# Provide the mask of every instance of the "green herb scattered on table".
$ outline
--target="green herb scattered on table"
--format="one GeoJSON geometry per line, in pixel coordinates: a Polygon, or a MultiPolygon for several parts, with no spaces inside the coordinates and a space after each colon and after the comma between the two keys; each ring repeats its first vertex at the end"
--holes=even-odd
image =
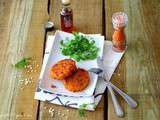
{"type": "Polygon", "coordinates": [[[86,110],[84,109],[86,109],[88,105],[92,105],[92,108],[95,109],[97,105],[95,103],[89,104],[87,104],[83,103],[83,104],[79,106],[78,112],[80,117],[85,117],[86,115],[86,110]]]}
{"type": "Polygon", "coordinates": [[[87,104],[83,104],[79,106],[78,112],[80,116],[81,117],[85,117],[86,113],[85,114],[85,110],[87,106],[87,104]]]}
{"type": "Polygon", "coordinates": [[[14,65],[16,68],[23,68],[27,65],[29,64],[29,58],[24,58],[26,57],[23,58],[14,65]]]}
{"type": "Polygon", "coordinates": [[[77,32],[73,32],[74,38],[70,40],[67,37],[66,39],[61,41],[61,51],[63,55],[69,56],[79,62],[81,60],[91,60],[96,58],[99,50],[100,49],[96,47],[95,42],[94,40],[88,38],[83,35],[79,35],[77,32]]]}

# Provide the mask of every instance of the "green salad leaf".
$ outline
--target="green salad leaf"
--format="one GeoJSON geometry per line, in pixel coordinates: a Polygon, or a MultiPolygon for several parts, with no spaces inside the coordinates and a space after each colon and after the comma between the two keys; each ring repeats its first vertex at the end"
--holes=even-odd
{"type": "Polygon", "coordinates": [[[86,113],[85,114],[85,109],[87,106],[87,104],[83,103],[85,104],[80,105],[78,110],[78,114],[79,112],[80,117],[85,117],[86,113]]]}
{"type": "Polygon", "coordinates": [[[72,39],[65,38],[67,39],[63,40],[60,42],[61,46],[61,51],[63,55],[69,56],[79,62],[81,60],[91,60],[96,58],[99,50],[100,49],[96,47],[95,42],[94,40],[90,38],[90,39],[83,35],[79,35],[79,33],[75,32],[73,32],[74,38],[72,39]]]}
{"type": "Polygon", "coordinates": [[[95,109],[96,109],[96,106],[98,106],[94,103],[88,104],[84,103],[80,105],[78,111],[80,117],[85,117],[86,115],[86,110],[84,109],[86,109],[88,105],[92,105],[92,108],[95,109]]]}
{"type": "Polygon", "coordinates": [[[26,57],[23,58],[14,65],[16,68],[24,68],[25,65],[29,64],[29,58],[24,58],[26,57]]]}

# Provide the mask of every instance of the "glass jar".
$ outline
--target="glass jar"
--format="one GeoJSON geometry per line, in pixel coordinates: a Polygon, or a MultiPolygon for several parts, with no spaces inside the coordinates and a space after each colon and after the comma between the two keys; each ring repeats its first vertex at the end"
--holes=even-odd
{"type": "Polygon", "coordinates": [[[60,14],[61,18],[61,29],[66,32],[72,32],[73,30],[73,14],[72,10],[70,6],[70,0],[62,0],[62,9],[60,14]]]}
{"type": "Polygon", "coordinates": [[[127,15],[125,13],[121,12],[116,12],[118,13],[114,13],[112,17],[112,20],[114,31],[112,38],[113,46],[113,50],[117,52],[123,52],[125,50],[126,46],[126,38],[125,34],[124,29],[127,23],[128,19],[127,15]]]}

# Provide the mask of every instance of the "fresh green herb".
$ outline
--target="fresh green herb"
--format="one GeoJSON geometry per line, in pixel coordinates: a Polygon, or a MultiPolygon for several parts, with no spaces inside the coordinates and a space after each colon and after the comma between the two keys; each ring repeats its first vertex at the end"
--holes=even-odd
{"type": "Polygon", "coordinates": [[[85,117],[86,113],[85,114],[85,110],[87,106],[87,104],[83,104],[79,106],[78,112],[80,116],[81,117],[85,117]]]}
{"type": "Polygon", "coordinates": [[[23,58],[14,65],[16,68],[24,68],[25,65],[29,64],[29,58],[24,58],[26,57],[23,58]]]}
{"type": "Polygon", "coordinates": [[[85,110],[88,105],[92,105],[93,109],[97,108],[96,107],[96,104],[95,103],[89,104],[85,104],[85,103],[81,105],[80,104],[78,111],[78,112],[80,116],[81,117],[85,117],[86,115],[86,111],[85,110]]]}
{"type": "Polygon", "coordinates": [[[64,41],[63,39],[60,43],[61,45],[61,51],[63,55],[69,56],[79,62],[81,60],[91,60],[96,58],[99,50],[100,49],[96,47],[95,42],[95,41],[86,37],[82,35],[80,35],[76,32],[73,32],[74,38],[69,40],[67,37],[64,41]]]}

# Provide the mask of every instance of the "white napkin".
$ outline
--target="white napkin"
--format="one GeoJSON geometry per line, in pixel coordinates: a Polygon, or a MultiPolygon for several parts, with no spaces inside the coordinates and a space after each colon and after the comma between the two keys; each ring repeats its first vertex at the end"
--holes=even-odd
{"type": "MultiPolygon", "coordinates": [[[[96,107],[100,101],[103,94],[106,88],[106,85],[103,79],[98,79],[94,94],[93,96],[89,97],[73,97],[63,96],[47,93],[42,90],[39,88],[39,84],[37,82],[37,88],[35,94],[35,99],[43,101],[49,101],[49,102],[54,104],[61,105],[68,107],[79,108],[80,105],[84,104],[88,104],[86,108],[86,110],[95,110],[96,107]]],[[[124,53],[118,53],[113,51],[112,48],[112,42],[110,41],[105,41],[104,50],[104,65],[108,74],[108,78],[106,79],[110,80],[111,77],[119,62],[124,53]]],[[[47,42],[44,59],[43,62],[41,73],[39,79],[43,78],[42,77],[43,72],[47,62],[49,55],[50,50],[54,40],[54,36],[52,35],[53,36],[48,36],[47,42]]]]}

